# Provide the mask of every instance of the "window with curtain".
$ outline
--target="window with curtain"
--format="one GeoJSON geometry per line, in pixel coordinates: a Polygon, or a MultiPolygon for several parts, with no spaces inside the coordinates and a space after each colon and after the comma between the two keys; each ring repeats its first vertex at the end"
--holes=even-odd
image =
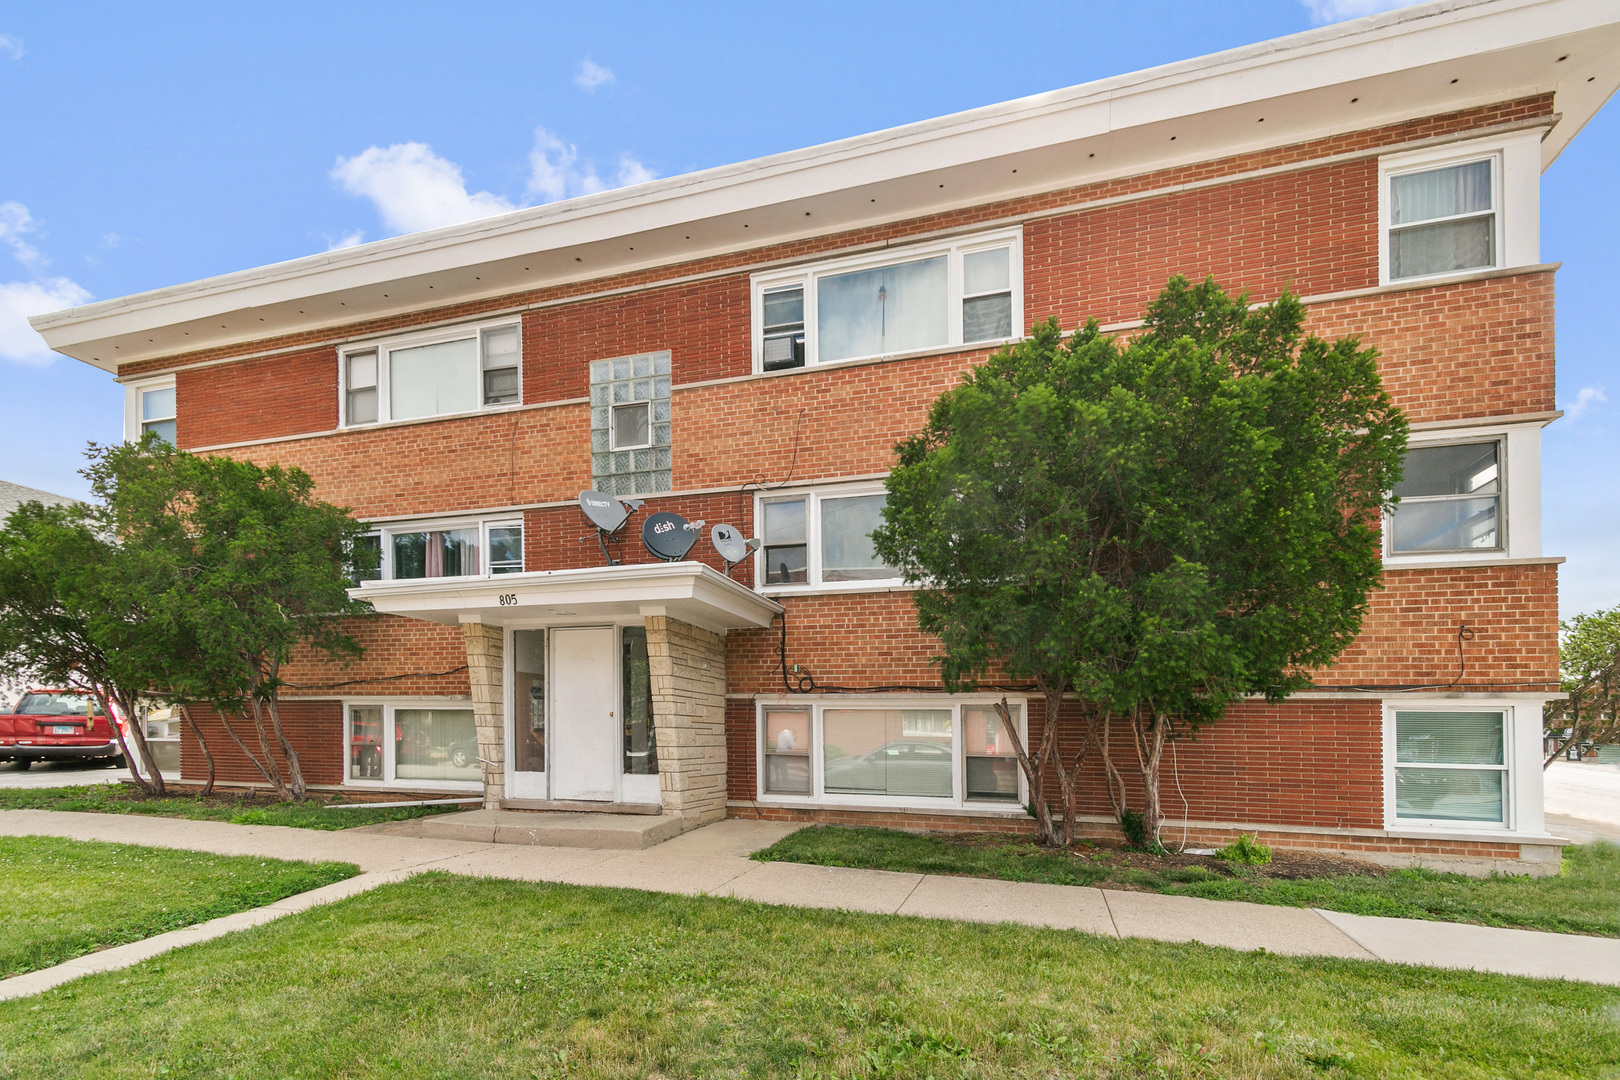
{"type": "Polygon", "coordinates": [[[1389,181],[1389,276],[1394,280],[1496,266],[1496,213],[1494,189],[1495,157],[1476,161],[1390,176],[1389,181]]]}
{"type": "Polygon", "coordinates": [[[524,536],[522,520],[496,520],[492,521],[471,521],[414,528],[404,525],[379,525],[377,533],[362,539],[363,544],[374,545],[381,555],[375,572],[354,575],[356,583],[379,578],[390,580],[447,578],[520,573],[524,570],[524,536]]]}
{"type": "Polygon", "coordinates": [[[1494,440],[1410,449],[1406,459],[1404,476],[1393,492],[1400,498],[1391,521],[1390,551],[1397,553],[1492,550],[1501,548],[1502,486],[1502,443],[1494,440]]]}
{"type": "Polygon", "coordinates": [[[1505,714],[1499,711],[1402,711],[1396,713],[1396,759],[1395,766],[1396,810],[1397,818],[1434,821],[1505,822],[1505,799],[1508,769],[1505,759],[1505,714]]]}
{"type": "Polygon", "coordinates": [[[909,709],[827,709],[822,712],[824,790],[828,793],[881,796],[914,796],[948,798],[953,795],[954,753],[949,710],[909,709]],[[919,732],[908,736],[907,729],[919,732]]]}
{"type": "Polygon", "coordinates": [[[763,789],[770,794],[809,795],[812,789],[811,760],[811,732],[810,711],[803,709],[767,708],[762,713],[764,766],[763,789]]]}
{"type": "MultiPolygon", "coordinates": [[[[996,708],[992,706],[965,706],[962,711],[963,720],[965,788],[967,799],[1017,803],[1019,798],[1019,766],[1012,741],[996,708]]],[[[1010,714],[1016,724],[1020,717],[1019,706],[1010,706],[1010,714]]]]}

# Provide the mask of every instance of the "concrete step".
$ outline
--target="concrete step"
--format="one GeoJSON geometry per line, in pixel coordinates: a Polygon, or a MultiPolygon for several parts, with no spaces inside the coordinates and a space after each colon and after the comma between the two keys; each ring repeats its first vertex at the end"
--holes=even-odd
{"type": "Polygon", "coordinates": [[[535,811],[478,809],[432,816],[372,827],[374,831],[425,838],[468,842],[615,850],[638,850],[651,847],[680,834],[697,823],[672,815],[623,814],[594,812],[535,811]]]}

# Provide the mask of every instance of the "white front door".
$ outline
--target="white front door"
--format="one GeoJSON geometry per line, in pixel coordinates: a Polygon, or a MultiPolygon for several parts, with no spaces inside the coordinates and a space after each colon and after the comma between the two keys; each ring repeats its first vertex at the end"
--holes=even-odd
{"type": "Polygon", "coordinates": [[[549,773],[553,800],[614,801],[621,764],[622,731],[615,716],[617,692],[615,632],[611,627],[555,629],[551,634],[551,696],[549,773]]]}

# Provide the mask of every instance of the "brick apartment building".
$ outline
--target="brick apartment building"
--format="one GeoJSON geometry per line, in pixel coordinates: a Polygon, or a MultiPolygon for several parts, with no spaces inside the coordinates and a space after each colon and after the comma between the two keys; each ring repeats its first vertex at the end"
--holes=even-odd
{"type": "MultiPolygon", "coordinates": [[[[126,389],[128,434],[157,429],[183,448],[305,468],[323,496],[374,525],[383,571],[357,588],[380,615],[355,627],[368,652],[351,667],[297,663],[285,712],[314,787],[481,795],[489,807],[655,810],[693,824],[731,815],[972,829],[1022,827],[1026,790],[986,696],[944,694],[906,587],[869,547],[894,447],[963,371],[1040,319],[1128,330],[1171,275],[1209,276],[1264,301],[1289,286],[1306,299],[1312,333],[1357,336],[1381,350],[1384,380],[1413,425],[1403,503],[1385,528],[1385,577],[1358,642],[1307,691],[1280,705],[1246,702],[1169,758],[1167,838],[1206,840],[1257,830],[1268,843],[1546,872],[1558,864],[1541,812],[1540,706],[1556,692],[1556,563],[1539,545],[1539,440],[1554,411],[1553,283],[1538,242],[1539,178],[1620,81],[1620,9],[1603,0],[1449,0],[830,144],[74,309],[34,320],[53,348],[114,373],[126,389]],[[685,560],[658,561],[640,541],[652,513],[729,524],[764,547],[728,569],[705,528],[685,560]],[[587,490],[639,500],[611,565],[576,499],[587,490]]],[[[210,742],[226,779],[256,779],[222,735],[210,742]]],[[[1100,775],[1085,795],[1090,826],[1110,829],[1100,775]]],[[[1039,701],[1012,696],[1027,737],[1041,729],[1039,701]]],[[[201,771],[196,745],[185,745],[184,775],[201,771]]]]}

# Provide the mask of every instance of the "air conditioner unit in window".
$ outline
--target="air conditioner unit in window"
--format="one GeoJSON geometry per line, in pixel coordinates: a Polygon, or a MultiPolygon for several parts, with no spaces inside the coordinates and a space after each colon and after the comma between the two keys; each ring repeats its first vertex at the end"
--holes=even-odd
{"type": "Polygon", "coordinates": [[[484,371],[484,396],[486,405],[493,405],[519,402],[521,395],[521,387],[518,369],[514,367],[484,371]]]}
{"type": "Polygon", "coordinates": [[[763,370],[770,371],[801,367],[805,365],[805,347],[803,331],[795,333],[764,338],[763,370]]]}

